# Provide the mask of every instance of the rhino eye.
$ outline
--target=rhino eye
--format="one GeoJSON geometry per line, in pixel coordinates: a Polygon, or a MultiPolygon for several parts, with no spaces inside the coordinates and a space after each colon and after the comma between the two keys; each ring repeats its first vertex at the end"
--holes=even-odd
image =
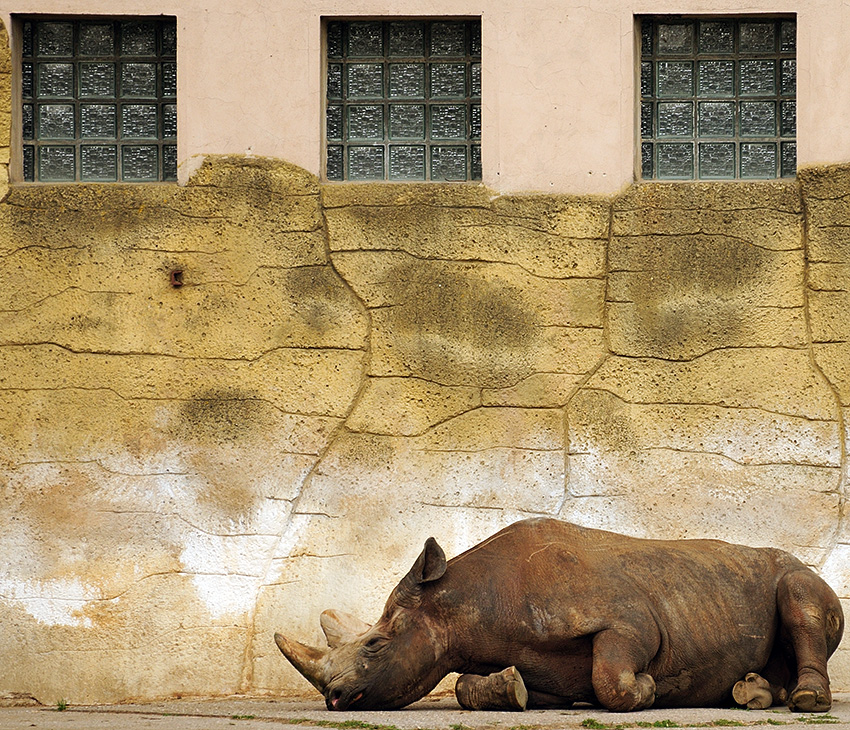
{"type": "Polygon", "coordinates": [[[367,650],[371,651],[375,651],[379,649],[387,642],[386,638],[378,636],[373,636],[364,645],[367,650]]]}

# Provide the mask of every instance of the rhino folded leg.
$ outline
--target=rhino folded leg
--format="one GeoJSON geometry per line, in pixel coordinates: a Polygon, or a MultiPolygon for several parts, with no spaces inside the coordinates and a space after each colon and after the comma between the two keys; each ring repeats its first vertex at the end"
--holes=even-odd
{"type": "Polygon", "coordinates": [[[597,699],[602,706],[611,711],[635,711],[651,707],[655,701],[656,684],[652,676],[639,670],[646,665],[657,650],[656,636],[649,640],[652,635],[647,628],[646,640],[636,638],[633,632],[627,632],[613,629],[608,629],[598,633],[594,638],[593,651],[592,684],[597,699]]]}
{"type": "Polygon", "coordinates": [[[462,708],[469,710],[497,710],[520,711],[525,710],[528,699],[528,693],[521,676],[517,669],[512,666],[500,672],[484,676],[468,674],[463,674],[458,678],[455,690],[457,699],[462,708]]]}
{"type": "Polygon", "coordinates": [[[749,709],[766,709],[772,706],[786,701],[787,694],[784,688],[775,686],[756,673],[749,673],[734,685],[732,692],[734,700],[738,705],[745,706],[749,709]]]}
{"type": "Polygon", "coordinates": [[[840,604],[834,593],[823,581],[810,571],[798,570],[786,574],[779,582],[777,595],[783,631],[793,645],[797,674],[796,684],[790,693],[788,704],[792,710],[804,712],[827,712],[831,707],[832,701],[827,670],[827,660],[840,642],[843,631],[843,615],[840,604]]]}

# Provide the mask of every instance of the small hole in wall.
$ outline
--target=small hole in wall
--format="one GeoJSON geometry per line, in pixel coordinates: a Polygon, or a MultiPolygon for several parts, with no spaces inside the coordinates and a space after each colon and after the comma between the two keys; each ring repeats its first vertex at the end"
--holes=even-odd
{"type": "Polygon", "coordinates": [[[171,286],[175,288],[179,288],[183,286],[184,282],[183,275],[184,277],[184,271],[181,269],[174,269],[170,271],[170,282],[171,286]]]}

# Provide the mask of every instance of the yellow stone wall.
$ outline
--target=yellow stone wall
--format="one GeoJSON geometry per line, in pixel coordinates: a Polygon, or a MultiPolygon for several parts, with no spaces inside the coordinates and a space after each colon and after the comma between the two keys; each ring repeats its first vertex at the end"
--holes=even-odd
{"type": "MultiPolygon", "coordinates": [[[[29,692],[43,701],[93,702],[197,694],[309,692],[273,645],[275,629],[320,644],[318,613],[332,606],[374,621],[389,591],[432,534],[452,556],[516,519],[543,513],[641,536],[712,537],[789,549],[824,574],[850,608],[850,529],[847,518],[847,417],[850,412],[850,168],[808,169],[790,183],[637,185],[614,197],[500,196],[478,185],[326,185],[287,162],[245,157],[209,157],[187,185],[0,185],[0,551],[0,692],[29,692]],[[172,272],[181,270],[183,286],[172,287],[172,272]]],[[[6,173],[9,145],[9,52],[0,57],[0,172],[6,173]]],[[[831,663],[835,688],[850,690],[850,651],[847,640],[831,663]]]]}

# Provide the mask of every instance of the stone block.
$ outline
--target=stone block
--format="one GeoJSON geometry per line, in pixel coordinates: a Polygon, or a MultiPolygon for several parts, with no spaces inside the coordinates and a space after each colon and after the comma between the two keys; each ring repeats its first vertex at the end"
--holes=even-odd
{"type": "Polygon", "coordinates": [[[572,453],[640,452],[661,450],[676,453],[714,453],[740,465],[795,464],[838,468],[841,456],[841,441],[838,423],[834,420],[814,421],[804,417],[754,409],[727,408],[710,405],[672,404],[637,404],[624,401],[608,391],[586,388],[579,392],[569,405],[570,445],[572,453]]]}
{"type": "Polygon", "coordinates": [[[340,270],[372,309],[372,376],[414,376],[448,385],[505,387],[537,372],[584,372],[601,352],[602,333],[601,324],[603,287],[598,280],[549,280],[532,276],[519,267],[496,264],[473,264],[391,258],[398,267],[370,266],[358,255],[353,257],[356,266],[346,266],[353,258],[345,257],[340,270]],[[356,278],[359,273],[370,277],[365,281],[356,278]]]}
{"type": "MultiPolygon", "coordinates": [[[[466,436],[465,423],[454,429],[455,433],[411,439],[348,433],[335,441],[299,498],[297,512],[323,514],[355,522],[353,529],[360,532],[368,524],[369,539],[404,540],[409,533],[404,525],[420,518],[415,513],[421,506],[464,508],[549,514],[556,509],[563,495],[563,450],[557,447],[558,433],[553,434],[550,425],[537,424],[537,434],[524,434],[524,443],[513,447],[505,445],[509,424],[489,435],[466,436]],[[343,478],[347,489],[339,491],[334,485],[343,478]]],[[[343,528],[341,523],[335,523],[335,532],[343,528]]]]}
{"type": "Polygon", "coordinates": [[[850,342],[839,341],[812,345],[812,349],[815,361],[822,370],[826,378],[834,388],[843,407],[850,405],[850,342]]]}
{"type": "Polygon", "coordinates": [[[609,391],[627,403],[675,407],[684,404],[760,410],[766,418],[775,413],[819,421],[838,421],[837,403],[830,386],[812,365],[808,351],[783,348],[749,348],[716,351],[685,362],[615,357],[608,358],[587,382],[587,388],[609,391]]]}
{"type": "Polygon", "coordinates": [[[482,187],[401,186],[398,190],[373,186],[326,186],[323,191],[331,251],[403,251],[415,257],[466,261],[475,260],[517,264],[537,276],[556,278],[572,277],[599,278],[604,274],[604,249],[607,238],[608,204],[604,200],[590,198],[520,197],[493,197],[482,187]]]}
{"type": "Polygon", "coordinates": [[[587,376],[583,373],[574,374],[566,373],[538,373],[523,379],[517,383],[503,388],[486,388],[482,390],[481,397],[482,405],[489,406],[543,407],[560,407],[566,404],[587,376]]]}
{"type": "Polygon", "coordinates": [[[449,387],[416,378],[369,378],[365,389],[346,423],[351,430],[392,435],[417,435],[438,424],[481,405],[479,389],[464,387],[449,387]]]}
{"type": "Polygon", "coordinates": [[[672,539],[689,538],[710,538],[757,546],[771,546],[785,549],[812,565],[819,565],[832,549],[834,530],[840,511],[840,469],[833,467],[820,467],[791,464],[742,464],[715,453],[683,452],[670,449],[615,451],[596,450],[570,456],[568,496],[560,513],[561,517],[589,527],[598,527],[643,537],[672,539]]]}

